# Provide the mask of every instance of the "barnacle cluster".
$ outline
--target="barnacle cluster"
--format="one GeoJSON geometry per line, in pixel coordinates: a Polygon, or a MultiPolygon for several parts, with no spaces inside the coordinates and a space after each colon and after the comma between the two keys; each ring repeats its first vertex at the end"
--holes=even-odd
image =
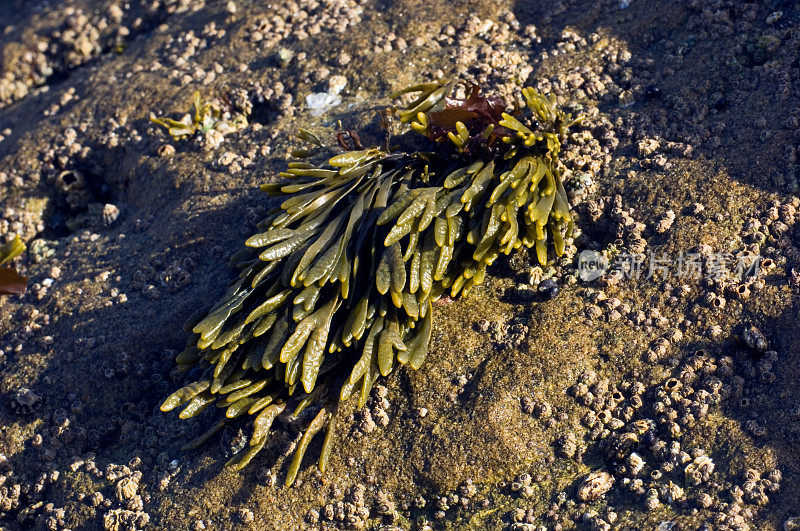
{"type": "Polygon", "coordinates": [[[523,247],[535,247],[539,261],[546,264],[549,241],[560,256],[574,223],[557,166],[558,150],[573,119],[557,109],[555,102],[528,88],[522,90],[530,112],[509,115],[501,98],[483,96],[477,86],[456,81],[439,81],[410,87],[397,94],[416,94],[416,99],[397,112],[400,120],[422,136],[428,150],[363,148],[356,134],[339,134],[341,149],[336,155],[309,131],[300,132],[313,148],[296,152],[307,160],[290,163],[280,183],[263,184],[261,189],[283,201],[258,226],[259,231],[232,260],[242,271],[220,302],[188,325],[193,334],[176,362],[181,369],[202,371],[203,377],[170,395],[161,407],[165,412],[182,406],[181,418],[193,417],[212,404],[225,409],[224,417],[189,447],[197,446],[235,418],[250,420],[250,444],[229,463],[241,469],[265,446],[272,423],[282,412],[297,420],[305,409],[315,413],[301,437],[286,479],[287,486],[294,481],[304,453],[313,437],[327,426],[318,466],[324,471],[331,452],[338,404],[356,394],[362,406],[377,379],[390,373],[397,364],[419,368],[425,359],[432,328],[432,302],[446,293],[453,298],[485,280],[486,268],[501,254],[523,247]],[[456,92],[469,89],[468,97],[456,98],[456,92]]]}

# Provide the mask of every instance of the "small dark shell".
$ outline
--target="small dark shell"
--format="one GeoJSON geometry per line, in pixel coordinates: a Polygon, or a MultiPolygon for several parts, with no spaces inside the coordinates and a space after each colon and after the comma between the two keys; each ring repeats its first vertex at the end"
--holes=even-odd
{"type": "Polygon", "coordinates": [[[538,292],[547,300],[551,300],[555,298],[559,293],[559,288],[557,283],[553,278],[548,278],[541,282],[538,286],[538,292]]]}

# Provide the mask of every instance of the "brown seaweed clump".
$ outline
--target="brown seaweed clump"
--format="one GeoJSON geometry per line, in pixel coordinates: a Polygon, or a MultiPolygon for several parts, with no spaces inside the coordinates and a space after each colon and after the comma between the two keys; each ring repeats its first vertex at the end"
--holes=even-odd
{"type": "Polygon", "coordinates": [[[483,282],[488,264],[522,246],[535,248],[540,263],[547,263],[549,245],[560,256],[574,224],[556,163],[560,146],[573,120],[532,88],[523,89],[528,111],[508,115],[503,99],[482,95],[478,86],[450,80],[412,86],[396,94],[414,93],[418,97],[398,112],[400,120],[423,137],[415,143],[421,150],[362,149],[356,135],[338,137],[344,149],[333,155],[315,136],[305,131],[300,135],[315,146],[302,152],[304,161],[290,163],[280,182],[261,185],[263,191],[282,200],[232,259],[242,272],[218,303],[188,327],[193,333],[186,349],[176,358],[180,370],[200,369],[203,376],[169,396],[160,408],[165,412],[182,406],[181,419],[195,416],[213,404],[226,410],[223,418],[187,447],[197,447],[229,422],[247,422],[251,434],[248,446],[229,461],[236,468],[244,467],[266,445],[272,422],[282,413],[296,419],[306,410],[311,412],[285,482],[292,485],[310,440],[327,425],[318,466],[324,471],[331,452],[338,404],[356,395],[363,406],[378,377],[388,375],[398,364],[418,369],[425,360],[432,327],[432,302],[445,294],[454,297],[483,282]],[[464,86],[470,93],[463,100],[453,96],[464,86]]]}

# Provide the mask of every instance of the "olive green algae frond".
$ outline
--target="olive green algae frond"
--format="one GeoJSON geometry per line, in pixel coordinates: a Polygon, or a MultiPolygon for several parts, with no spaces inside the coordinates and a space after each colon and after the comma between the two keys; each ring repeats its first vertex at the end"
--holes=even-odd
{"type": "Polygon", "coordinates": [[[205,134],[213,130],[226,134],[244,128],[247,124],[247,117],[243,114],[237,114],[231,117],[227,116],[216,102],[210,101],[204,102],[199,91],[195,91],[192,95],[191,100],[192,109],[179,120],[164,117],[160,118],[151,114],[150,120],[153,124],[163,127],[173,139],[177,141],[186,139],[198,134],[205,134]]]}
{"type": "Polygon", "coordinates": [[[356,395],[362,407],[377,379],[390,373],[399,364],[418,369],[426,358],[432,327],[432,303],[444,295],[455,297],[485,280],[487,265],[521,247],[535,248],[539,261],[546,264],[550,241],[556,255],[561,255],[572,231],[573,219],[557,165],[560,146],[573,119],[558,110],[553,101],[526,87],[523,91],[530,113],[506,114],[506,104],[500,98],[482,95],[477,85],[443,80],[402,90],[418,97],[399,112],[400,120],[425,138],[416,141],[426,151],[363,149],[353,134],[358,149],[333,151],[308,131],[300,134],[312,147],[297,153],[308,160],[290,163],[281,183],[261,185],[263,191],[282,200],[232,260],[242,271],[220,302],[188,327],[194,333],[176,362],[181,370],[199,368],[204,376],[170,395],[160,408],[165,412],[182,406],[181,419],[195,416],[213,404],[226,410],[223,418],[188,447],[200,445],[230,421],[248,421],[251,427],[250,445],[229,461],[241,469],[266,445],[272,422],[283,413],[298,419],[307,407],[315,412],[298,444],[285,484],[292,484],[312,437],[327,428],[318,466],[324,471],[331,452],[338,404],[356,395]],[[463,86],[470,90],[467,99],[454,96],[463,86]]]}

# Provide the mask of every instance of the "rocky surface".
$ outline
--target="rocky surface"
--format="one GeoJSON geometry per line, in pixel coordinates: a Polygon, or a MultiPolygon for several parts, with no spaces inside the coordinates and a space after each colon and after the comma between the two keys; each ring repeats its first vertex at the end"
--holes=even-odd
{"type": "Polygon", "coordinates": [[[678,1],[431,2],[350,0],[300,0],[291,2],[146,0],[127,2],[10,0],[0,7],[0,238],[22,237],[30,250],[14,264],[31,279],[26,295],[0,298],[0,527],[7,529],[336,529],[571,529],[795,529],[799,527],[800,453],[800,235],[797,160],[800,126],[797,59],[800,13],[790,2],[678,1]],[[158,411],[159,403],[186,378],[172,369],[186,339],[181,323],[221,295],[234,272],[225,265],[269,207],[256,185],[276,178],[299,141],[292,135],[302,126],[332,140],[339,124],[364,130],[363,141],[382,143],[378,114],[391,92],[422,78],[467,76],[513,101],[521,83],[556,94],[561,104],[585,117],[564,148],[564,172],[581,231],[569,257],[541,269],[526,252],[496,264],[488,281],[467,298],[437,306],[431,353],[421,371],[400,370],[381,381],[364,409],[344,408],[329,471],[304,466],[293,489],[281,487],[297,432],[289,422],[280,425],[271,447],[240,473],[222,467],[245,435],[229,428],[197,451],[179,451],[209,421],[184,422],[158,411]],[[149,121],[151,117],[182,118],[196,90],[235,126],[197,132],[178,142],[149,121]],[[593,251],[612,265],[611,271],[585,282],[576,268],[582,251],[593,251]],[[763,258],[755,275],[738,276],[748,253],[763,258]]]}

